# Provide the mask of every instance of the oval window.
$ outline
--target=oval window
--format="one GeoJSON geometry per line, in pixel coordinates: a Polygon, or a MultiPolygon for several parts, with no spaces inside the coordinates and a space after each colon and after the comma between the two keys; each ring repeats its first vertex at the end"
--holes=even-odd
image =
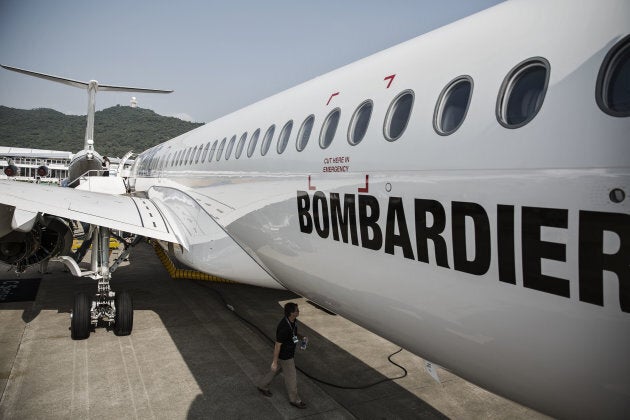
{"type": "Polygon", "coordinates": [[[205,147],[203,151],[203,153],[200,160],[202,164],[205,159],[206,159],[210,144],[210,142],[208,142],[205,147]]]}
{"type": "Polygon", "coordinates": [[[620,117],[626,117],[630,116],[630,35],[624,38],[611,49],[606,56],[600,69],[597,82],[596,97],[597,102],[600,109],[611,116],[620,117]]]}
{"type": "Polygon", "coordinates": [[[197,164],[201,155],[203,147],[201,144],[198,148],[197,153],[195,157],[194,163],[197,164]]]}
{"type": "Polygon", "coordinates": [[[373,106],[372,100],[367,100],[361,103],[353,115],[351,121],[348,132],[348,142],[352,145],[357,145],[362,141],[366,133],[371,117],[373,106]]]}
{"type": "Polygon", "coordinates": [[[320,133],[320,138],[319,142],[322,149],[329,147],[333,140],[339,123],[340,117],[340,108],[336,108],[332,111],[331,111],[325,119],[320,133]]]}
{"type": "Polygon", "coordinates": [[[444,89],[440,95],[436,104],[433,123],[435,131],[441,135],[450,135],[460,127],[464,120],[468,110],[472,94],[473,84],[472,79],[468,76],[460,76],[449,83],[444,89]]]}
{"type": "Polygon", "coordinates": [[[392,102],[389,108],[385,119],[384,132],[385,138],[389,141],[394,141],[400,138],[404,132],[408,124],[413,107],[414,97],[413,91],[407,90],[400,93],[392,102]]]}
{"type": "Polygon", "coordinates": [[[507,128],[519,128],[533,120],[541,108],[545,97],[549,79],[549,62],[543,58],[527,59],[515,67],[508,75],[502,84],[497,103],[497,117],[500,124],[507,128]]]}
{"type": "Polygon", "coordinates": [[[194,150],[191,146],[191,148],[189,148],[189,152],[187,154],[186,160],[188,165],[192,164],[195,152],[196,152],[196,146],[194,150]]]}
{"type": "Polygon", "coordinates": [[[296,143],[296,147],[298,151],[302,152],[307,145],[311,135],[314,122],[314,115],[312,114],[305,119],[300,128],[297,138],[296,143]]]}
{"type": "Polygon", "coordinates": [[[243,133],[237,145],[237,147],[235,153],[235,158],[238,159],[239,159],[241,155],[244,148],[245,143],[247,138],[247,132],[246,132],[244,133],[243,133]]]}
{"type": "Polygon", "coordinates": [[[277,146],[277,150],[278,154],[282,154],[286,148],[292,130],[293,122],[294,121],[290,120],[283,127],[279,136],[277,146]]]}
{"type": "Polygon", "coordinates": [[[234,145],[236,141],[236,135],[233,135],[233,136],[227,146],[225,154],[225,160],[227,160],[230,158],[234,145]]]}
{"type": "Polygon", "coordinates": [[[227,140],[227,138],[224,138],[219,145],[217,151],[216,155],[215,160],[218,161],[220,160],[227,140]]]}
{"type": "Polygon", "coordinates": [[[266,155],[269,149],[275,130],[275,125],[271,125],[268,129],[265,134],[262,144],[261,149],[261,155],[264,156],[266,155]]]}
{"type": "Polygon", "coordinates": [[[212,146],[208,156],[208,162],[211,162],[213,158],[216,148],[217,148],[218,140],[215,140],[212,146]]]}
{"type": "Polygon", "coordinates": [[[256,129],[254,133],[253,133],[248,146],[247,155],[248,158],[252,156],[256,148],[257,143],[260,133],[260,129],[256,129]]]}

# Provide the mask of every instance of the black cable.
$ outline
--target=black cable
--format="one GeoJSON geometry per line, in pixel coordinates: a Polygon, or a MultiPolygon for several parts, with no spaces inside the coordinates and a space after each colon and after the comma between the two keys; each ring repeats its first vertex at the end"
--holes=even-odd
{"type": "MultiPolygon", "coordinates": [[[[338,389],[357,390],[366,389],[384,382],[400,379],[406,377],[408,374],[407,370],[402,366],[392,360],[391,358],[402,351],[402,347],[398,350],[388,356],[389,362],[401,369],[404,373],[400,376],[391,378],[387,377],[383,379],[370,384],[359,386],[352,386],[340,385],[328,382],[318,378],[308,373],[296,365],[296,369],[309,378],[315,381],[338,389]]],[[[206,288],[217,294],[227,309],[231,311],[238,318],[258,331],[261,335],[272,343],[276,342],[271,338],[259,327],[245,318],[235,311],[234,307],[227,302],[221,292],[212,287],[209,286],[205,283],[196,282],[199,284],[206,286],[206,288]]]]}

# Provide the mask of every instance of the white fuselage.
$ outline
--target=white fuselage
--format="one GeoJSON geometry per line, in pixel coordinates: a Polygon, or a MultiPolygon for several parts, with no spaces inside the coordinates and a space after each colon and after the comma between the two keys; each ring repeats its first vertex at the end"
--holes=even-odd
{"type": "Polygon", "coordinates": [[[181,234],[189,248],[177,256],[197,269],[249,283],[273,287],[279,284],[484,387],[542,411],[560,417],[616,417],[630,407],[630,301],[630,273],[612,271],[604,255],[627,255],[630,244],[630,198],[617,203],[609,197],[615,188],[630,192],[630,118],[609,116],[598,107],[595,96],[598,73],[609,48],[630,32],[630,4],[626,1],[586,2],[513,0],[382,52],[238,111],[144,152],[137,159],[131,176],[137,192],[144,191],[175,213],[186,215],[199,226],[181,234]],[[535,56],[549,62],[548,86],[540,112],[521,128],[506,128],[497,121],[497,99],[504,79],[516,65],[535,56]],[[471,102],[462,125],[448,137],[436,133],[433,122],[437,99],[449,82],[464,74],[472,80],[471,102]],[[414,100],[410,120],[400,139],[385,140],[388,107],[401,92],[412,90],[414,100]],[[348,128],[357,107],[368,98],[374,105],[366,135],[358,145],[348,143],[348,128]],[[319,146],[323,119],[336,107],[341,111],[336,134],[327,149],[319,146]],[[311,114],[315,117],[311,136],[304,150],[297,151],[297,135],[303,121],[311,114]],[[278,136],[287,121],[294,121],[286,150],[278,153],[278,136]],[[260,149],[268,127],[276,125],[269,151],[263,156],[260,149]],[[251,158],[247,153],[255,130],[261,130],[251,158]],[[242,136],[246,135],[239,158],[235,158],[242,136]],[[223,138],[226,142],[218,161],[217,154],[223,138]]]}

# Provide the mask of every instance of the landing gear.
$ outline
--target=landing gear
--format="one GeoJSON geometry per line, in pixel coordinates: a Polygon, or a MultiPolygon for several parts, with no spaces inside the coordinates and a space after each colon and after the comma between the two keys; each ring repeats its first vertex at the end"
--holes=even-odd
{"type": "Polygon", "coordinates": [[[92,327],[96,327],[100,324],[113,329],[115,334],[119,336],[130,335],[133,327],[133,308],[131,296],[128,292],[124,291],[116,293],[110,290],[111,273],[117,268],[121,260],[128,256],[128,249],[109,267],[109,242],[110,234],[109,229],[101,227],[92,228],[92,246],[91,271],[81,271],[76,262],[70,258],[60,260],[66,264],[75,275],[82,276],[87,276],[98,280],[98,290],[93,300],[86,293],[76,294],[71,317],[71,337],[75,340],[88,339],[92,327]]]}

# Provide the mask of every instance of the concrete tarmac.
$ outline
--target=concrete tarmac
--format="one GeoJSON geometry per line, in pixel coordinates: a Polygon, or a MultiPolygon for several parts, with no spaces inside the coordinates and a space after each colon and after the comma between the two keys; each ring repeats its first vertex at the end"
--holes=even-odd
{"type": "MultiPolygon", "coordinates": [[[[142,243],[132,251],[130,264],[120,267],[113,276],[112,290],[130,290],[134,303],[134,327],[131,336],[119,337],[103,328],[97,328],[87,340],[71,341],[69,327],[74,294],[81,292],[95,293],[96,281],[73,277],[59,264],[50,264],[48,273],[40,276],[34,269],[23,274],[22,278],[42,277],[35,301],[0,303],[0,418],[5,419],[116,419],[125,418],[148,419],[218,418],[225,419],[292,419],[296,418],[331,419],[482,418],[509,419],[539,419],[543,415],[481,389],[442,369],[437,369],[440,384],[425,371],[422,359],[405,351],[392,356],[392,360],[408,369],[407,377],[394,380],[385,379],[401,376],[403,371],[388,361],[388,356],[398,350],[397,346],[338,316],[326,313],[290,292],[238,285],[171,279],[149,246],[142,243]],[[309,337],[308,350],[296,352],[296,365],[306,373],[298,372],[298,390],[308,408],[301,410],[289,405],[281,374],[271,384],[272,398],[263,397],[255,385],[271,364],[276,324],[283,316],[281,304],[295,300],[300,306],[300,332],[309,337]],[[386,380],[366,389],[339,389],[310,378],[306,375],[347,387],[359,387],[386,380]],[[262,330],[265,335],[239,318],[237,314],[262,330]]],[[[13,273],[2,271],[0,281],[17,278],[13,273]]]]}

